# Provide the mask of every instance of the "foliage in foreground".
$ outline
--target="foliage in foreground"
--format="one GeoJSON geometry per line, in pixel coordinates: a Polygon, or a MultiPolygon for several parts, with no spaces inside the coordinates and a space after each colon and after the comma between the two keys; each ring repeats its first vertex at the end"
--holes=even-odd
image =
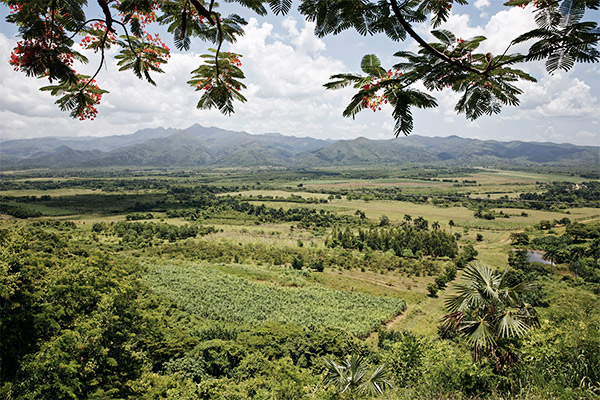
{"type": "Polygon", "coordinates": [[[446,298],[445,305],[450,313],[443,317],[447,329],[453,329],[464,335],[468,343],[473,344],[477,357],[482,352],[497,352],[499,340],[521,337],[530,330],[532,326],[538,325],[538,319],[534,308],[522,300],[523,295],[536,289],[530,282],[521,282],[511,287],[505,274],[495,273],[491,268],[482,264],[472,264],[465,270],[462,282],[453,286],[455,293],[446,298]]]}
{"type": "MultiPolygon", "coordinates": [[[[338,327],[312,326],[308,328],[288,323],[267,322],[249,325],[214,321],[188,312],[147,285],[155,273],[136,260],[102,247],[89,239],[91,234],[71,222],[47,221],[17,223],[3,221],[0,229],[0,397],[15,399],[99,398],[118,399],[297,399],[309,395],[321,400],[370,398],[354,393],[344,392],[324,380],[328,359],[344,366],[353,354],[364,359],[365,370],[372,371],[384,363],[387,377],[395,386],[383,395],[387,399],[465,399],[469,398],[576,399],[595,399],[600,393],[600,358],[597,350],[600,345],[600,303],[598,296],[573,280],[551,279],[543,273],[540,278],[549,307],[540,309],[540,326],[510,344],[519,361],[500,371],[496,370],[494,358],[485,356],[475,363],[467,342],[460,338],[442,339],[403,332],[380,331],[378,343],[369,344],[338,327]]],[[[223,272],[214,274],[216,278],[241,285],[247,282],[233,279],[223,272]]],[[[213,279],[206,271],[190,269],[189,274],[213,279]]],[[[286,287],[290,296],[302,293],[305,287],[286,287]]],[[[360,302],[364,299],[350,294],[348,299],[360,302]]]]}

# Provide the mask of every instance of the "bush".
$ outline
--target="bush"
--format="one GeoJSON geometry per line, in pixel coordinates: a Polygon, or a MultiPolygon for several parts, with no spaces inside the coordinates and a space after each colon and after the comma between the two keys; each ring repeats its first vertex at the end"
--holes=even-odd
{"type": "Polygon", "coordinates": [[[302,257],[300,256],[296,256],[298,257],[294,257],[294,258],[291,265],[293,269],[297,270],[301,270],[302,269],[304,265],[304,261],[302,257]]]}
{"type": "Polygon", "coordinates": [[[387,352],[385,357],[385,361],[389,368],[389,370],[394,379],[397,386],[405,387],[418,385],[421,382],[424,371],[425,358],[425,352],[429,344],[425,338],[417,336],[410,332],[397,332],[395,336],[389,336],[382,343],[387,352]]]}
{"type": "Polygon", "coordinates": [[[309,268],[318,272],[323,272],[324,270],[324,265],[322,260],[318,260],[311,262],[309,266],[309,268]]]}
{"type": "Polygon", "coordinates": [[[436,283],[431,283],[427,285],[427,289],[429,293],[428,296],[431,297],[437,297],[437,293],[439,289],[436,283]]]}

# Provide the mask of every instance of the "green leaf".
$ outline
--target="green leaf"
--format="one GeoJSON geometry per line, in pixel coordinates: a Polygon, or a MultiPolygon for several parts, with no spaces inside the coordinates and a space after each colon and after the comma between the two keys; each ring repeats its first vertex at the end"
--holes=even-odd
{"type": "Polygon", "coordinates": [[[433,30],[435,31],[431,31],[432,35],[434,36],[443,43],[449,46],[455,44],[456,42],[456,37],[451,31],[447,30],[433,30]]]}
{"type": "Polygon", "coordinates": [[[518,313],[516,316],[511,310],[507,310],[501,319],[499,323],[499,336],[502,338],[517,337],[521,336],[526,333],[530,328],[519,318],[518,313]]]}
{"type": "Polygon", "coordinates": [[[276,15],[280,15],[278,14],[284,15],[288,13],[291,8],[292,4],[292,0],[269,0],[269,4],[271,8],[271,9],[276,15]]]}
{"type": "Polygon", "coordinates": [[[376,55],[372,54],[368,54],[362,57],[361,63],[361,67],[362,71],[368,74],[373,75],[378,75],[381,70],[381,63],[379,59],[376,55]]]}
{"type": "Polygon", "coordinates": [[[484,320],[474,321],[468,322],[463,330],[468,342],[476,347],[480,348],[485,349],[492,347],[496,342],[494,332],[491,326],[487,320],[483,319],[484,320]]]}

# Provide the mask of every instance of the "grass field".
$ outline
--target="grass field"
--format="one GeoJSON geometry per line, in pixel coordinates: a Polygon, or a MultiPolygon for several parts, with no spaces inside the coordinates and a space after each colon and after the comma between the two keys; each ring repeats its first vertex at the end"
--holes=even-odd
{"type": "MultiPolygon", "coordinates": [[[[367,399],[362,394],[337,391],[324,380],[333,360],[343,373],[344,361],[363,356],[365,378],[380,370],[396,386],[375,399],[589,399],[597,397],[599,382],[598,344],[600,276],[597,251],[600,232],[600,208],[575,206],[595,204],[600,185],[544,185],[552,181],[588,182],[582,178],[528,172],[462,168],[379,168],[375,170],[355,168],[308,171],[266,169],[87,171],[79,180],[62,171],[57,178],[35,178],[36,171],[17,177],[6,173],[2,181],[0,225],[0,281],[4,282],[2,327],[9,333],[0,337],[12,366],[1,370],[20,378],[14,383],[0,384],[0,392],[19,397],[18,390],[37,389],[26,398],[84,398],[93,397],[195,399],[301,399],[367,399]],[[535,290],[524,297],[541,318],[522,338],[495,340],[494,351],[473,359],[473,344],[455,332],[439,336],[446,301],[472,264],[482,263],[503,274],[511,284],[533,281],[535,290]],[[516,246],[522,250],[556,251],[557,265],[529,264],[518,253],[509,259],[516,246]],[[537,192],[542,202],[519,202],[528,209],[507,208],[506,198],[515,199],[523,192],[537,192]],[[61,394],[53,390],[72,383],[73,390],[61,394]],[[587,226],[572,225],[564,217],[587,226]]],[[[483,321],[491,327],[495,316],[517,317],[521,306],[512,295],[510,304],[503,304],[504,289],[487,305],[477,305],[479,313],[465,312],[463,322],[483,321]]],[[[482,285],[485,299],[495,290],[489,281],[482,285]]]]}
{"type": "MultiPolygon", "coordinates": [[[[539,183],[557,181],[578,181],[577,177],[528,172],[482,169],[474,173],[429,179],[399,177],[392,172],[373,179],[323,176],[303,176],[301,172],[284,174],[276,171],[224,170],[193,173],[183,177],[171,176],[160,171],[132,177],[100,178],[118,189],[121,181],[130,188],[109,192],[81,187],[41,190],[32,189],[0,191],[1,196],[51,196],[49,201],[11,203],[44,214],[44,218],[75,221],[89,230],[95,222],[119,222],[138,205],[158,204],[165,200],[163,184],[176,185],[193,190],[204,184],[236,189],[219,195],[241,196],[254,206],[263,205],[276,209],[306,208],[329,211],[337,215],[354,216],[357,210],[363,211],[368,221],[376,225],[382,216],[387,216],[392,226],[401,224],[406,216],[426,218],[430,225],[437,221],[443,231],[460,234],[459,247],[471,243],[478,252],[477,260],[497,268],[503,268],[507,262],[511,233],[526,231],[533,237],[543,235],[532,227],[543,220],[558,220],[568,216],[572,221],[589,222],[600,220],[600,211],[596,208],[572,208],[560,211],[543,211],[506,208],[495,208],[511,217],[488,220],[474,218],[474,211],[461,206],[436,206],[430,201],[420,204],[404,201],[382,200],[350,200],[344,195],[336,197],[326,192],[371,190],[397,188],[404,194],[439,196],[468,193],[472,197],[484,198],[517,197],[520,193],[541,191],[539,183]],[[318,200],[327,199],[326,203],[286,201],[290,196],[318,200]],[[136,189],[136,182],[157,183],[153,189],[136,189]]],[[[443,292],[436,298],[427,297],[427,285],[434,281],[435,276],[408,276],[382,267],[380,271],[354,269],[328,268],[323,273],[310,273],[305,276],[287,268],[237,264],[173,264],[156,264],[148,279],[157,290],[196,313],[211,318],[250,323],[267,320],[290,321],[303,325],[328,323],[345,324],[354,332],[363,335],[387,320],[391,329],[404,329],[427,334],[435,333],[443,307],[443,292]],[[214,298],[227,295],[225,287],[240,288],[228,292],[249,291],[244,296],[231,298],[227,309],[218,308],[200,296],[207,293],[214,298]],[[269,298],[277,299],[279,311],[259,306],[269,298]],[[302,307],[299,299],[310,300],[312,311],[302,307]],[[396,318],[401,306],[404,299],[407,305],[407,311],[396,318]],[[244,316],[242,305],[257,305],[244,316]],[[366,309],[356,310],[352,302],[363,302],[366,309]],[[369,316],[366,320],[355,319],[352,312],[369,316]],[[197,282],[212,284],[199,291],[197,282]],[[340,315],[332,320],[327,322],[333,314],[340,315]]],[[[272,249],[291,249],[301,247],[326,253],[325,240],[331,233],[331,227],[302,229],[294,222],[260,223],[252,216],[219,212],[200,220],[203,225],[212,226],[217,230],[201,240],[235,244],[255,244],[272,249]]],[[[191,223],[183,217],[167,218],[165,210],[153,210],[153,221],[179,226],[191,223]]],[[[120,239],[106,237],[101,240],[114,246],[120,246],[120,239]]],[[[42,182],[51,180],[31,178],[26,181],[42,182]]],[[[558,227],[555,231],[562,234],[565,228],[558,227]]],[[[143,251],[135,250],[144,259],[143,251]]]]}
{"type": "Polygon", "coordinates": [[[323,286],[309,283],[300,276],[281,277],[281,271],[272,272],[246,266],[229,266],[206,264],[178,263],[180,264],[155,264],[147,277],[147,281],[155,291],[169,298],[188,311],[205,318],[245,324],[256,325],[266,321],[287,322],[306,327],[314,326],[342,328],[356,335],[364,336],[405,310],[406,304],[404,300],[338,290],[333,290],[323,286]]]}

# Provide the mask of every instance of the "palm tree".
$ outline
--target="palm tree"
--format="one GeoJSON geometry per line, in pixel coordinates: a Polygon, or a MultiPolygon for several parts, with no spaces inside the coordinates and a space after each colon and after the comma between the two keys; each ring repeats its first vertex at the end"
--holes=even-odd
{"type": "Polygon", "coordinates": [[[542,257],[545,260],[550,261],[551,275],[552,277],[553,275],[553,267],[556,263],[560,256],[560,251],[557,247],[551,246],[553,247],[547,247],[545,253],[542,257]]]}
{"type": "Polygon", "coordinates": [[[571,267],[575,266],[575,272],[576,276],[578,276],[579,266],[581,262],[581,258],[585,255],[585,248],[581,246],[573,246],[568,249],[568,255],[571,267]]]}
{"type": "Polygon", "coordinates": [[[452,220],[450,220],[448,224],[449,224],[451,233],[452,235],[452,229],[455,225],[455,222],[452,220]]]}
{"type": "MultiPolygon", "coordinates": [[[[491,268],[482,264],[471,264],[465,270],[463,279],[461,283],[454,285],[454,293],[446,298],[445,303],[446,307],[450,313],[443,317],[445,327],[460,332],[473,347],[475,358],[478,359],[483,353],[496,354],[497,344],[499,340],[522,336],[538,323],[535,310],[521,299],[522,294],[536,289],[535,285],[525,282],[509,287],[505,279],[505,275],[494,272],[491,268]]],[[[502,362],[497,356],[497,361],[502,362]]]]}
{"type": "Polygon", "coordinates": [[[436,231],[440,228],[440,226],[439,222],[435,221],[432,224],[432,229],[436,231]]]}
{"type": "Polygon", "coordinates": [[[334,360],[325,360],[327,369],[327,373],[323,383],[335,385],[341,393],[348,392],[354,394],[360,394],[375,395],[382,394],[388,388],[393,387],[387,377],[386,365],[384,364],[376,368],[375,371],[369,374],[365,360],[360,356],[355,354],[349,359],[338,365],[334,360]]]}
{"type": "Polygon", "coordinates": [[[419,230],[427,230],[428,228],[428,221],[426,220],[421,216],[415,218],[413,222],[414,226],[419,230]]]}

